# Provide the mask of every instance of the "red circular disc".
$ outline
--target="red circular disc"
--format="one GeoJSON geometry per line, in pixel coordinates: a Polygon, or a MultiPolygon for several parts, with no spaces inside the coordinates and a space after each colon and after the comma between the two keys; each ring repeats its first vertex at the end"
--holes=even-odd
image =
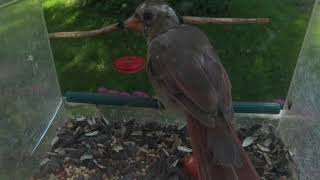
{"type": "Polygon", "coordinates": [[[118,72],[129,74],[135,73],[141,71],[143,68],[144,70],[145,63],[144,58],[139,56],[126,56],[122,57],[113,62],[113,64],[115,68],[118,72]]]}

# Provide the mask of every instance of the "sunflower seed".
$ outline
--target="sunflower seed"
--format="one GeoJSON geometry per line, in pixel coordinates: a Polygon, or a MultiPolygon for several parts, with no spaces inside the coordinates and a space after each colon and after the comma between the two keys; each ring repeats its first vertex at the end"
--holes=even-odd
{"type": "Polygon", "coordinates": [[[178,146],[177,149],[182,152],[189,153],[193,152],[191,151],[193,150],[189,148],[184,146],[178,146]]]}
{"type": "Polygon", "coordinates": [[[97,144],[98,147],[104,148],[105,146],[102,144],[97,144]]]}
{"type": "Polygon", "coordinates": [[[106,167],[100,164],[95,160],[92,161],[101,169],[105,169],[106,167]]]}
{"type": "Polygon", "coordinates": [[[59,154],[61,156],[65,155],[66,153],[65,149],[59,148],[58,148],[54,150],[54,152],[59,154]]]}
{"type": "Polygon", "coordinates": [[[133,136],[142,136],[142,131],[135,131],[130,134],[133,136]]]}
{"type": "Polygon", "coordinates": [[[106,119],[104,115],[102,115],[102,119],[107,126],[111,125],[110,124],[110,122],[106,119]]]}
{"type": "Polygon", "coordinates": [[[73,122],[69,121],[68,120],[66,127],[69,129],[73,129],[75,126],[73,122]]]}
{"type": "Polygon", "coordinates": [[[263,143],[263,144],[265,147],[269,147],[272,142],[272,139],[271,138],[267,138],[263,143]]]}
{"type": "Polygon", "coordinates": [[[50,160],[49,158],[47,158],[43,159],[40,163],[40,167],[41,167],[47,164],[50,160]]]}
{"type": "Polygon", "coordinates": [[[77,117],[76,120],[77,122],[81,122],[85,120],[86,118],[83,116],[79,117],[77,117]]]}
{"type": "Polygon", "coordinates": [[[242,144],[242,147],[247,147],[253,144],[253,142],[258,138],[254,137],[248,136],[250,137],[246,137],[242,144]]]}
{"type": "Polygon", "coordinates": [[[116,145],[117,139],[113,136],[111,136],[112,140],[111,145],[112,147],[115,143],[116,145]]]}
{"type": "Polygon", "coordinates": [[[175,160],[172,164],[171,166],[174,167],[176,167],[179,161],[180,160],[175,160]]]}
{"type": "Polygon", "coordinates": [[[80,157],[81,162],[82,161],[87,160],[89,160],[93,159],[93,156],[91,155],[84,155],[80,157]]]}
{"type": "Polygon", "coordinates": [[[164,153],[166,156],[170,156],[170,155],[167,150],[166,150],[163,148],[161,148],[164,153]]]}
{"type": "Polygon", "coordinates": [[[150,152],[146,149],[142,147],[140,147],[139,150],[139,152],[148,153],[150,152]]]}
{"type": "Polygon", "coordinates": [[[257,146],[259,149],[260,150],[264,152],[270,152],[270,149],[259,144],[257,144],[257,146]]]}
{"type": "Polygon", "coordinates": [[[91,118],[92,125],[95,125],[96,123],[96,121],[94,117],[91,118]]]}
{"type": "Polygon", "coordinates": [[[124,149],[123,147],[119,145],[120,146],[114,146],[116,147],[112,148],[113,151],[118,152],[119,152],[124,149]]]}
{"type": "Polygon", "coordinates": [[[87,119],[87,123],[88,123],[90,127],[91,125],[92,127],[93,123],[91,119],[87,119]]]}
{"type": "Polygon", "coordinates": [[[265,153],[263,153],[263,155],[265,159],[269,165],[272,165],[272,161],[270,157],[265,153]]]}
{"type": "Polygon", "coordinates": [[[53,146],[59,141],[59,137],[57,136],[53,138],[51,142],[51,146],[53,146]]]}
{"type": "Polygon", "coordinates": [[[73,135],[79,135],[79,134],[82,129],[81,127],[76,127],[78,128],[74,131],[73,135]]]}
{"type": "Polygon", "coordinates": [[[296,154],[294,152],[289,150],[289,154],[290,156],[294,156],[296,154]]]}
{"type": "Polygon", "coordinates": [[[99,134],[99,131],[95,131],[93,132],[87,133],[84,135],[89,136],[95,136],[99,134]]]}

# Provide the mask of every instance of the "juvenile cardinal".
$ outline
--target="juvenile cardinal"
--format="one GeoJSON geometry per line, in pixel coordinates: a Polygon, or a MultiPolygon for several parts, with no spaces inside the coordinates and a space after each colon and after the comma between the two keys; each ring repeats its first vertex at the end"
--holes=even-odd
{"type": "Polygon", "coordinates": [[[259,178],[256,172],[244,150],[241,146],[231,122],[234,116],[231,93],[231,86],[228,76],[208,38],[202,31],[195,27],[183,24],[176,12],[164,1],[149,0],[140,5],[136,10],[135,14],[125,22],[125,26],[130,29],[144,33],[147,40],[148,48],[148,56],[147,69],[149,77],[154,87],[161,102],[168,108],[173,108],[186,114],[188,129],[192,141],[193,154],[197,162],[198,180],[258,180],[259,178]]]}

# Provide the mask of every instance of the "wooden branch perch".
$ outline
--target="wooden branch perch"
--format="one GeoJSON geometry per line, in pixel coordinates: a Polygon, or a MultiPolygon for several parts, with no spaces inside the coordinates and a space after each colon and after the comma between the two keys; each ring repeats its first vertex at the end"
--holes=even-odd
{"type": "Polygon", "coordinates": [[[61,32],[53,33],[49,34],[49,38],[76,38],[91,37],[98,36],[104,34],[105,34],[116,31],[119,29],[118,24],[119,23],[115,23],[101,28],[96,30],[89,31],[85,31],[67,32],[61,32]]]}
{"type": "MultiPolygon", "coordinates": [[[[183,19],[186,24],[198,24],[196,25],[203,24],[223,24],[227,25],[246,24],[266,24],[270,23],[270,19],[268,18],[248,18],[250,19],[242,18],[220,18],[202,17],[184,16],[183,19]]],[[[49,34],[49,38],[78,38],[89,37],[93,37],[105,34],[119,30],[118,22],[101,28],[96,30],[88,31],[65,32],[61,32],[53,33],[49,34]]]]}
{"type": "Polygon", "coordinates": [[[270,19],[268,18],[248,18],[250,19],[244,18],[220,18],[202,17],[184,16],[183,18],[186,24],[223,24],[227,25],[238,24],[266,24],[270,23],[270,19]]]}

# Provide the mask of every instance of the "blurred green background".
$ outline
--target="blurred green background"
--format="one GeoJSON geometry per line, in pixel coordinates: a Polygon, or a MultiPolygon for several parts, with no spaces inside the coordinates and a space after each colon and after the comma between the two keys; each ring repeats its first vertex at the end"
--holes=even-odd
{"type": "MultiPolygon", "coordinates": [[[[268,17],[272,19],[272,23],[267,25],[204,25],[199,27],[208,34],[209,38],[216,48],[222,61],[231,79],[233,96],[234,100],[246,101],[245,100],[265,101],[286,96],[306,30],[313,5],[314,0],[285,0],[277,1],[255,0],[169,0],[170,4],[182,15],[221,17],[268,17]]],[[[124,75],[113,70],[112,62],[123,55],[146,55],[146,44],[142,35],[132,32],[122,31],[93,38],[71,39],[51,39],[51,43],[62,91],[95,91],[99,87],[103,86],[130,92],[137,90],[153,93],[152,89],[145,72],[141,72],[133,75],[124,75]]],[[[141,0],[41,0],[49,32],[88,30],[99,28],[130,16],[141,0]]]]}

